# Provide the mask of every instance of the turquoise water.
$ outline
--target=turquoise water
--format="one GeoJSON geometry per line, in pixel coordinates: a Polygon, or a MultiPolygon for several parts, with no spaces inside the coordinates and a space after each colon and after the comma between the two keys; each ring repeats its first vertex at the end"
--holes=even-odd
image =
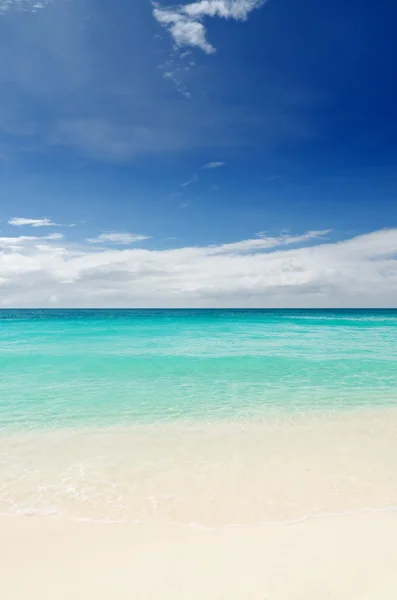
{"type": "Polygon", "coordinates": [[[366,406],[396,404],[397,397],[397,310],[1,310],[0,315],[0,428],[49,428],[122,425],[180,420],[209,420],[228,418],[251,418],[281,411],[330,411],[366,406]]]}
{"type": "Polygon", "coordinates": [[[57,515],[74,518],[129,521],[166,520],[173,522],[218,525],[289,521],[317,514],[397,507],[397,479],[395,466],[397,419],[397,398],[397,311],[204,310],[2,310],[0,314],[0,514],[57,515]]]}

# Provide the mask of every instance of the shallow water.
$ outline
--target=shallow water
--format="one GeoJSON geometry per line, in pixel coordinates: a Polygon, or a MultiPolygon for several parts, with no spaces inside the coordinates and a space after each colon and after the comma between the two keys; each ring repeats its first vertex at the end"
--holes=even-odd
{"type": "Polygon", "coordinates": [[[75,310],[11,311],[0,311],[0,427],[12,428],[101,426],[172,421],[176,419],[210,421],[221,418],[250,418],[280,411],[338,410],[360,406],[395,405],[397,384],[397,311],[316,311],[156,310],[75,310]]]}

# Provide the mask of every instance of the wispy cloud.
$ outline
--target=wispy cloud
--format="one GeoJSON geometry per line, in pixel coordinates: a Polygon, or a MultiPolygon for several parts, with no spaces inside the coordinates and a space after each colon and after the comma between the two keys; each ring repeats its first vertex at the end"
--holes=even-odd
{"type": "Polygon", "coordinates": [[[164,65],[160,65],[160,67],[163,71],[163,75],[164,79],[168,79],[173,82],[178,92],[183,96],[188,99],[192,98],[192,94],[184,83],[183,81],[184,75],[194,67],[194,62],[187,65],[177,64],[182,62],[182,58],[184,53],[176,59],[173,53],[169,58],[164,65]]]}
{"type": "Polygon", "coordinates": [[[263,236],[258,238],[211,246],[187,247],[159,250],[128,248],[93,247],[89,244],[69,244],[66,239],[59,245],[53,235],[42,238],[23,236],[16,238],[0,238],[1,306],[50,306],[53,298],[57,298],[59,306],[125,306],[206,307],[210,306],[285,307],[334,307],[397,306],[397,228],[369,233],[336,242],[327,239],[327,231],[311,231],[298,235],[263,236]]]}
{"type": "Polygon", "coordinates": [[[197,182],[198,181],[198,177],[195,173],[191,179],[186,181],[187,182],[182,183],[180,187],[186,187],[192,184],[197,182]]]}
{"type": "Polygon", "coordinates": [[[35,12],[44,8],[48,3],[49,5],[50,0],[0,0],[0,15],[12,9],[26,11],[35,12]]]}
{"type": "Polygon", "coordinates": [[[317,231],[309,231],[304,234],[296,236],[286,234],[274,237],[259,233],[257,238],[250,239],[237,242],[229,243],[217,246],[216,245],[207,247],[209,253],[217,254],[238,253],[238,254],[255,252],[284,246],[301,244],[311,240],[322,238],[332,231],[330,230],[319,230],[317,231]]]}
{"type": "Polygon", "coordinates": [[[92,244],[97,244],[95,243],[104,244],[109,243],[119,245],[127,245],[131,244],[148,239],[148,236],[142,235],[126,232],[115,232],[111,233],[107,233],[101,234],[94,238],[88,238],[87,241],[92,244]]]}
{"type": "MultiPolygon", "coordinates": [[[[219,161],[214,161],[206,164],[201,167],[202,170],[212,169],[219,168],[225,165],[227,163],[219,161]]],[[[199,180],[199,176],[196,172],[190,179],[180,185],[180,187],[186,187],[191,185],[195,183],[199,180]]]]}
{"type": "Polygon", "coordinates": [[[46,227],[73,227],[75,224],[65,225],[59,224],[52,221],[51,219],[47,218],[36,219],[19,217],[12,217],[8,222],[10,225],[18,227],[26,226],[30,226],[35,228],[46,227]]]}
{"type": "MultiPolygon", "coordinates": [[[[64,238],[64,235],[60,233],[53,233],[46,236],[29,236],[7,237],[0,237],[0,248],[18,249],[35,244],[42,241],[58,241],[64,238]]],[[[1,253],[0,256],[1,259],[1,253]]]]}
{"type": "Polygon", "coordinates": [[[162,7],[160,4],[154,3],[154,7],[153,14],[155,18],[163,27],[169,31],[177,47],[198,47],[208,54],[215,52],[215,48],[211,43],[207,41],[205,27],[202,21],[207,17],[218,17],[226,19],[233,19],[239,21],[246,20],[250,12],[255,9],[260,8],[267,0],[200,0],[188,4],[171,7],[162,7]]]}
{"type": "Polygon", "coordinates": [[[220,161],[214,161],[206,164],[201,168],[204,169],[210,169],[219,168],[225,165],[227,163],[220,161]]]}

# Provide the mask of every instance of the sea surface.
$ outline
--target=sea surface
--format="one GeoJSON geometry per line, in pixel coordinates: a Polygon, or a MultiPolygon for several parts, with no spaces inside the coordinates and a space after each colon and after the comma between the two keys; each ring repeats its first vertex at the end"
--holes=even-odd
{"type": "Polygon", "coordinates": [[[109,520],[163,518],[184,522],[229,524],[301,518],[307,514],[348,509],[379,508],[397,505],[397,481],[392,457],[396,455],[397,409],[397,310],[0,310],[0,513],[53,514],[109,520]]]}
{"type": "Polygon", "coordinates": [[[276,411],[309,411],[346,409],[355,407],[391,404],[396,401],[397,379],[397,310],[113,310],[1,310],[0,315],[0,428],[47,428],[120,425],[182,420],[209,420],[225,418],[248,418],[276,411]]]}

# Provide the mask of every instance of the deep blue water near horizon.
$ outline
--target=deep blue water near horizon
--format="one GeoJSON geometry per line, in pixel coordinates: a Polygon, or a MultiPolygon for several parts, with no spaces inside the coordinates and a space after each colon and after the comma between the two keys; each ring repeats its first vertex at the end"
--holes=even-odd
{"type": "Polygon", "coordinates": [[[397,309],[1,309],[0,314],[0,429],[25,429],[123,425],[158,422],[253,418],[286,411],[336,411],[352,408],[395,405],[397,400],[397,309]]]}

